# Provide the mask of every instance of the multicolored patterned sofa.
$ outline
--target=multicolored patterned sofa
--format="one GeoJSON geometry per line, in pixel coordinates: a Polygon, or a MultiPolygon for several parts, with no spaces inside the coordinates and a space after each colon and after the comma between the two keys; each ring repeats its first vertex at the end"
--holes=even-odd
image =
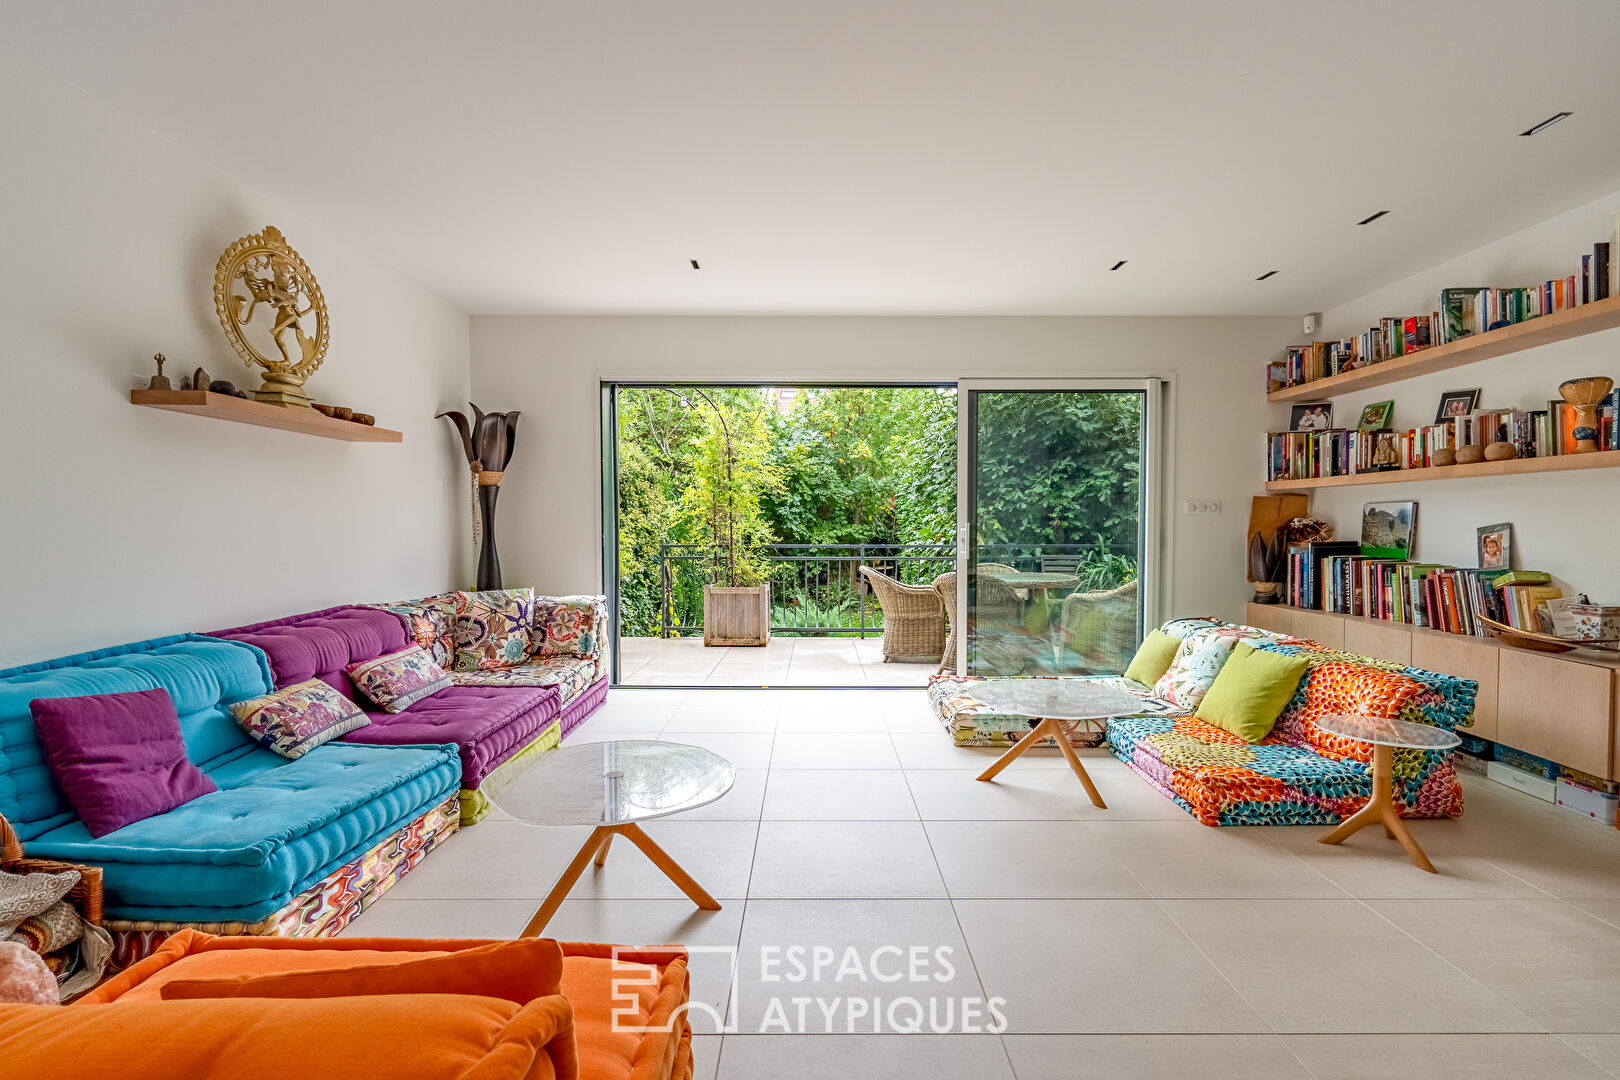
{"type": "MultiPolygon", "coordinates": [[[[1314,720],[1332,714],[1355,714],[1402,719],[1452,730],[1470,720],[1478,687],[1475,681],[1330,649],[1316,642],[1281,636],[1250,627],[1216,624],[1200,627],[1181,619],[1165,628],[1185,640],[1177,660],[1197,651],[1199,641],[1214,635],[1244,639],[1257,649],[1305,656],[1309,670],[1269,736],[1253,745],[1198,719],[1195,706],[1178,708],[1179,715],[1110,719],[1107,740],[1116,757],[1204,824],[1335,824],[1361,808],[1371,796],[1371,745],[1343,739],[1317,728],[1314,720]]],[[[1403,817],[1456,817],[1463,812],[1463,800],[1452,751],[1395,750],[1394,799],[1403,817]]],[[[1174,668],[1165,679],[1178,680],[1174,668]]]]}
{"type": "MultiPolygon", "coordinates": [[[[344,606],[216,632],[212,636],[243,642],[264,651],[277,689],[318,677],[367,711],[371,723],[341,737],[344,742],[394,746],[454,744],[462,762],[458,815],[463,826],[477,823],[491,807],[482,789],[492,776],[518,770],[560,742],[563,705],[559,687],[549,683],[461,681],[396,713],[383,712],[355,691],[344,667],[406,648],[409,623],[394,612],[371,606],[344,606]]],[[[504,674],[494,671],[474,673],[480,676],[504,674]]]]}
{"type": "Polygon", "coordinates": [[[607,624],[606,597],[598,595],[535,596],[530,588],[480,593],[459,592],[368,606],[391,612],[405,622],[407,634],[449,672],[455,684],[467,686],[554,688],[558,694],[560,735],[565,736],[600,707],[607,695],[609,669],[602,651],[607,624]],[[489,639],[491,622],[505,619],[515,625],[507,627],[512,642],[520,640],[526,645],[509,656],[491,655],[496,650],[481,646],[479,638],[489,639]]]}
{"type": "Polygon", "coordinates": [[[462,769],[453,746],[382,746],[333,741],[290,761],[250,741],[225,706],[270,692],[273,678],[264,653],[245,644],[206,636],[182,634],[0,671],[0,812],[13,824],[29,855],[103,867],[106,927],[114,937],[114,965],[121,966],[141,957],[180,928],[195,927],[222,934],[317,936],[335,934],[459,826],[457,795],[462,769]],[[30,700],[155,689],[166,689],[176,706],[187,755],[219,788],[172,810],[93,838],[57,788],[35,739],[30,700]]]}
{"type": "MultiPolygon", "coordinates": [[[[1478,685],[1474,681],[1332,650],[1318,643],[1206,618],[1168,621],[1161,630],[1184,641],[1171,668],[1152,688],[1120,679],[1110,680],[1144,701],[1142,714],[1108,719],[1105,741],[1116,757],[1205,825],[1288,824],[1335,824],[1361,808],[1371,796],[1371,746],[1330,735],[1316,726],[1315,719],[1340,712],[1390,717],[1452,729],[1470,720],[1478,685]],[[1238,639],[1260,649],[1306,656],[1309,670],[1269,736],[1254,745],[1197,718],[1197,703],[1238,639]],[[1215,638],[1228,649],[1203,648],[1215,638]]],[[[1453,817],[1462,814],[1463,801],[1452,752],[1399,749],[1395,751],[1395,800],[1403,817],[1453,817]]],[[[937,714],[958,745],[1010,746],[1024,726],[1019,718],[1002,717],[971,696],[972,677],[940,676],[930,680],[929,696],[937,714]]],[[[1075,723],[1069,740],[1080,747],[1102,743],[1094,725],[1075,723]]]]}

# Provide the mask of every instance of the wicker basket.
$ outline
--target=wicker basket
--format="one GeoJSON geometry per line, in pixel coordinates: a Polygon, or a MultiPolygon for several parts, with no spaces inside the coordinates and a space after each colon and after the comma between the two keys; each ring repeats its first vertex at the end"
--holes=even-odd
{"type": "Polygon", "coordinates": [[[103,924],[103,873],[102,868],[44,859],[24,857],[22,845],[14,830],[4,816],[0,814],[0,870],[17,874],[37,872],[55,873],[78,871],[81,877],[65,897],[87,922],[98,925],[103,924]]]}

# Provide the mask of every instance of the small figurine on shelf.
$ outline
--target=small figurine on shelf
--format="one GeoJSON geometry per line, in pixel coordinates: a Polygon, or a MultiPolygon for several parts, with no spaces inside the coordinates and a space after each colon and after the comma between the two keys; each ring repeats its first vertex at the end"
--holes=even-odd
{"type": "Polygon", "coordinates": [[[154,359],[157,369],[157,374],[151,377],[147,386],[147,390],[161,390],[166,391],[172,389],[170,381],[163,373],[163,368],[166,358],[162,353],[154,354],[154,359]]]}

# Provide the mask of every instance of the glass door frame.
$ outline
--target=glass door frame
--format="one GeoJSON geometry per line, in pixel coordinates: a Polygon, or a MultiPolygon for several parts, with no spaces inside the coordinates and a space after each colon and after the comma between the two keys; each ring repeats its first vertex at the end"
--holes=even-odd
{"type": "Polygon", "coordinates": [[[1139,635],[1159,622],[1169,554],[1163,543],[1164,462],[1169,461],[1163,420],[1168,381],[1157,377],[1090,377],[1067,379],[1023,379],[961,378],[957,380],[957,448],[956,611],[962,624],[957,635],[956,672],[967,674],[968,569],[976,509],[974,458],[978,393],[1007,391],[1094,392],[1123,391],[1143,394],[1143,426],[1139,502],[1142,508],[1138,526],[1139,635]]]}

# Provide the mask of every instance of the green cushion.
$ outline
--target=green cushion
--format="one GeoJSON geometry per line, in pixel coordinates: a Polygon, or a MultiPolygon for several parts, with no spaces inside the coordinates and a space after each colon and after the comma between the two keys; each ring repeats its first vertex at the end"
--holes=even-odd
{"type": "Polygon", "coordinates": [[[1174,637],[1155,628],[1146,637],[1124,673],[1124,677],[1151,688],[1167,671],[1181,643],[1181,639],[1174,637]]]}
{"type": "Polygon", "coordinates": [[[1304,657],[1257,650],[1245,642],[1239,642],[1198,707],[1197,717],[1252,743],[1258,743],[1269,734],[1309,667],[1304,657]]]}

